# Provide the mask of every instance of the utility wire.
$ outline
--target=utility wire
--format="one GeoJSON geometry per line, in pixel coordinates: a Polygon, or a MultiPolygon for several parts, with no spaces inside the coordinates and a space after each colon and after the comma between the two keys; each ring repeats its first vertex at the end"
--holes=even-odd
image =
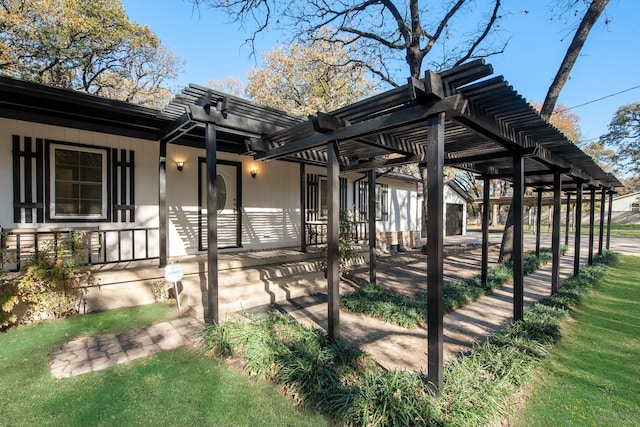
{"type": "Polygon", "coordinates": [[[614,96],[630,91],[636,89],[640,88],[640,84],[636,86],[632,87],[612,94],[604,96],[600,98],[593,100],[571,107],[562,109],[562,110],[555,111],[551,114],[557,114],[561,113],[580,107],[594,103],[614,96]]]}

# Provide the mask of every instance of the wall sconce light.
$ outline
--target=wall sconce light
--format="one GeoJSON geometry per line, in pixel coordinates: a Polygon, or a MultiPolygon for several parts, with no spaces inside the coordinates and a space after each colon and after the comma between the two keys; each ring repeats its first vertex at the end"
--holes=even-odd
{"type": "Polygon", "coordinates": [[[252,177],[253,178],[255,179],[257,175],[257,171],[258,172],[256,167],[253,167],[250,172],[252,177]]]}
{"type": "Polygon", "coordinates": [[[176,161],[177,170],[181,172],[182,172],[184,165],[184,161],[176,161]]]}

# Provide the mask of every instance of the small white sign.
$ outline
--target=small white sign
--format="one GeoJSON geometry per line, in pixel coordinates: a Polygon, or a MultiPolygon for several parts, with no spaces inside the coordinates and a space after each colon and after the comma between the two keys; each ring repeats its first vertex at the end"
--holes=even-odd
{"type": "Polygon", "coordinates": [[[168,282],[172,282],[174,283],[180,281],[184,277],[182,266],[179,264],[170,264],[164,267],[165,273],[165,278],[168,282]]]}

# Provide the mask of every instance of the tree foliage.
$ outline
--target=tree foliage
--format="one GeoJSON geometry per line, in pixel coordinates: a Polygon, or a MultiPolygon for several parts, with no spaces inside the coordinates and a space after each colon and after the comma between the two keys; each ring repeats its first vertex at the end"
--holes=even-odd
{"type": "Polygon", "coordinates": [[[615,148],[619,159],[618,164],[622,170],[636,176],[640,176],[640,102],[635,102],[619,107],[608,127],[608,133],[601,137],[603,142],[615,148]]]}
{"type": "Polygon", "coordinates": [[[397,75],[419,77],[426,58],[428,68],[435,70],[444,69],[471,59],[489,56],[502,51],[506,45],[497,32],[501,4],[501,0],[451,0],[425,5],[416,0],[401,2],[386,0],[342,0],[336,1],[310,0],[191,0],[197,6],[210,6],[227,13],[230,18],[246,28],[253,28],[247,42],[252,45],[259,33],[271,28],[284,31],[291,35],[291,40],[299,42],[321,41],[342,46],[357,44],[359,49],[349,50],[349,61],[367,69],[381,80],[393,86],[404,84],[404,79],[397,81],[397,75]]]}
{"type": "Polygon", "coordinates": [[[373,93],[375,85],[366,78],[364,69],[356,63],[350,62],[348,58],[349,52],[358,45],[340,46],[320,40],[307,45],[296,42],[288,47],[278,46],[264,55],[264,67],[250,71],[247,76],[246,94],[255,102],[303,117],[318,112],[328,112],[353,103],[364,97],[373,93]]]}
{"type": "MultiPolygon", "coordinates": [[[[580,117],[573,113],[569,112],[567,108],[562,104],[558,104],[552,113],[549,119],[549,123],[555,127],[560,131],[571,141],[576,144],[581,140],[580,117]]],[[[542,107],[542,103],[534,102],[531,104],[536,110],[541,111],[542,107]]]]}
{"type": "Polygon", "coordinates": [[[81,91],[107,97],[156,107],[162,105],[172,94],[162,85],[176,78],[182,64],[180,60],[166,50],[157,37],[148,27],[131,22],[127,16],[119,0],[4,0],[0,8],[0,72],[24,79],[81,91]]]}

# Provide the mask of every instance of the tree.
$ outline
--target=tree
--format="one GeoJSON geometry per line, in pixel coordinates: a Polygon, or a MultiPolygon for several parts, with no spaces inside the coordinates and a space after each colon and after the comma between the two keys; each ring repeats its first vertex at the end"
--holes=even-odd
{"type": "Polygon", "coordinates": [[[618,163],[624,173],[626,172],[636,176],[640,176],[640,102],[635,102],[619,107],[608,127],[608,133],[600,137],[604,143],[616,148],[619,161],[618,163]]]}
{"type": "Polygon", "coordinates": [[[375,85],[366,78],[364,68],[348,60],[349,51],[357,48],[357,44],[342,46],[333,44],[320,40],[307,45],[295,43],[287,47],[279,46],[264,54],[264,67],[250,71],[247,76],[246,94],[257,103],[282,110],[302,117],[319,112],[328,112],[353,103],[364,97],[373,93],[375,85]]]}
{"type": "Polygon", "coordinates": [[[131,22],[127,16],[119,0],[4,0],[0,8],[0,72],[11,76],[86,92],[97,95],[158,107],[167,101],[171,95],[170,91],[163,87],[164,83],[176,78],[182,64],[180,60],[165,49],[156,36],[148,27],[131,22]]]}
{"type": "Polygon", "coordinates": [[[230,18],[244,27],[252,27],[253,31],[246,41],[253,47],[258,34],[268,29],[279,29],[291,35],[291,41],[305,44],[320,41],[340,46],[358,45],[358,49],[349,50],[349,62],[365,68],[382,81],[394,86],[404,84],[408,76],[419,77],[426,58],[429,68],[437,70],[460,64],[468,60],[492,55],[503,51],[506,44],[498,37],[497,24],[500,18],[501,0],[449,0],[429,8],[420,5],[418,0],[395,2],[388,0],[345,0],[329,2],[322,0],[192,0],[195,6],[209,6],[226,12],[230,18]],[[482,15],[478,22],[468,17],[482,15]],[[408,72],[397,72],[408,67],[408,72]]]}
{"type": "MultiPolygon", "coordinates": [[[[571,43],[551,85],[550,86],[540,111],[542,117],[549,120],[556,107],[557,100],[561,91],[569,77],[572,69],[579,56],[590,31],[593,27],[608,3],[608,0],[563,0],[558,3],[558,7],[562,9],[558,16],[566,15],[568,13],[576,16],[580,16],[579,6],[588,4],[589,6],[582,16],[571,43]]],[[[500,253],[499,257],[500,261],[510,261],[513,248],[514,218],[512,206],[511,204],[508,214],[502,241],[500,253]]]]}
{"type": "MultiPolygon", "coordinates": [[[[541,111],[541,115],[545,118],[549,118],[554,110],[558,98],[561,91],[569,77],[572,69],[592,28],[608,4],[608,0],[592,0],[577,29],[570,45],[550,87],[545,98],[541,111]]],[[[566,0],[562,3],[567,6],[567,10],[574,10],[576,4],[582,3],[586,3],[586,0],[566,0]]]]}

